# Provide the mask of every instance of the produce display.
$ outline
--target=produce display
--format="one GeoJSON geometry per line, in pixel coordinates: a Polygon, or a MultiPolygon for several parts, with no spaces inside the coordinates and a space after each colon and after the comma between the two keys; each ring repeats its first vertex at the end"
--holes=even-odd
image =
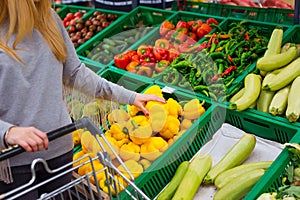
{"type": "Polygon", "coordinates": [[[230,100],[230,106],[232,109],[243,110],[250,108],[254,108],[262,112],[270,113],[274,116],[281,116],[287,118],[289,122],[295,122],[299,120],[300,111],[299,110],[299,99],[297,94],[299,94],[298,87],[300,78],[299,63],[299,45],[292,43],[288,43],[282,44],[283,30],[279,27],[274,29],[268,44],[268,49],[264,54],[264,56],[258,59],[256,66],[260,73],[256,75],[252,74],[247,75],[244,81],[244,88],[233,96],[230,100]],[[250,76],[256,77],[256,81],[250,80],[250,76]],[[242,104],[237,101],[244,102],[243,106],[239,106],[236,104],[242,104]],[[240,93],[245,94],[239,97],[240,93]],[[245,96],[246,91],[248,91],[246,96],[245,96]],[[244,100],[241,97],[243,96],[244,100]]]}
{"type": "MultiPolygon", "coordinates": [[[[125,110],[124,108],[113,109],[106,115],[109,126],[105,133],[105,136],[112,146],[116,154],[112,151],[108,152],[113,160],[118,156],[122,159],[135,179],[144,171],[160,156],[197,121],[206,110],[203,102],[196,98],[178,101],[171,97],[167,99],[159,86],[154,85],[147,88],[143,93],[148,94],[155,94],[166,99],[166,104],[149,101],[145,106],[150,112],[149,116],[145,116],[136,106],[127,105],[125,110]]],[[[82,150],[74,155],[74,160],[86,155],[96,156],[97,152],[102,151],[95,138],[89,131],[82,131],[73,133],[74,144],[81,143],[82,150]]],[[[98,112],[97,108],[93,110],[90,110],[95,107],[96,102],[84,105],[76,109],[83,109],[76,112],[81,113],[86,117],[88,107],[90,113],[98,112]]],[[[77,174],[82,175],[92,169],[85,166],[83,170],[80,166],[77,174]]],[[[101,172],[97,177],[100,182],[105,176],[101,172]]],[[[126,170],[120,164],[119,169],[126,174],[126,170]]],[[[127,178],[131,178],[129,173],[127,178]]],[[[101,168],[102,165],[96,164],[101,168]]],[[[98,113],[96,116],[100,116],[98,113]]],[[[108,147],[104,149],[110,149],[108,147]]]]}
{"type": "Polygon", "coordinates": [[[241,1],[235,0],[220,0],[219,2],[220,4],[224,4],[236,6],[243,6],[256,7],[269,8],[275,8],[290,9],[294,9],[293,6],[286,2],[281,0],[267,0],[263,1],[260,3],[255,3],[251,0],[245,0],[241,1]]]}
{"type": "Polygon", "coordinates": [[[170,182],[157,197],[158,200],[163,199],[167,200],[170,199],[181,199],[192,200],[194,197],[199,187],[212,184],[216,187],[216,191],[213,197],[214,200],[233,199],[240,199],[249,192],[254,185],[271,165],[273,161],[263,161],[243,163],[250,155],[253,151],[256,144],[256,139],[254,135],[246,133],[229,149],[219,162],[212,166],[212,158],[210,154],[199,153],[190,161],[183,161],[178,167],[170,182]],[[177,174],[183,174],[180,179],[177,174]]]}
{"type": "MultiPolygon", "coordinates": [[[[67,103],[70,115],[75,120],[87,116],[104,131],[104,136],[93,136],[89,131],[82,129],[73,132],[73,143],[79,150],[74,151],[73,161],[84,157],[73,166],[81,166],[74,172],[80,176],[97,171],[96,176],[89,178],[92,184],[100,187],[104,193],[120,194],[125,188],[111,185],[104,172],[104,166],[98,159],[89,164],[83,163],[101,151],[106,151],[119,171],[131,180],[137,180],[136,185],[152,198],[161,199],[193,199],[199,188],[208,186],[216,188],[213,199],[241,199],[246,195],[267,171],[274,162],[267,160],[252,162],[245,162],[251,154],[257,142],[253,134],[247,133],[228,151],[218,163],[212,163],[213,156],[197,152],[217,131],[219,120],[226,120],[240,128],[254,124],[254,130],[258,126],[263,126],[259,131],[261,135],[271,132],[276,136],[265,135],[267,139],[283,141],[291,138],[298,129],[300,118],[300,101],[298,97],[300,80],[300,47],[296,34],[292,37],[285,39],[290,34],[289,27],[243,19],[231,18],[224,19],[217,16],[184,12],[162,11],[155,9],[140,8],[125,14],[123,19],[113,26],[109,25],[124,14],[117,12],[99,10],[90,8],[72,9],[65,13],[65,6],[56,9],[79,55],[84,58],[101,64],[112,73],[107,79],[117,83],[114,73],[121,76],[130,71],[129,79],[133,77],[147,82],[148,78],[152,81],[143,93],[157,95],[166,99],[166,104],[151,102],[144,103],[150,114],[146,116],[136,106],[115,104],[97,99],[68,99],[67,103]],[[276,125],[277,116],[286,118],[286,122],[282,122],[271,130],[261,117],[260,112],[269,114],[268,120],[276,125]],[[100,147],[97,141],[103,142],[104,146],[100,147]],[[157,171],[149,173],[152,166],[157,171]],[[157,188],[151,188],[151,184],[157,184],[157,188]],[[222,110],[229,113],[214,113],[222,110]],[[105,144],[104,137],[110,145],[105,144]],[[242,113],[238,117],[234,113],[242,113]],[[217,105],[211,104],[217,101],[217,105]],[[159,160],[160,165],[155,163],[159,160]]],[[[282,179],[283,186],[274,192],[262,194],[259,200],[271,196],[275,199],[298,198],[298,156],[295,156],[287,170],[282,179]]],[[[239,6],[253,6],[251,1],[235,2],[239,6]]],[[[114,178],[126,187],[129,185],[117,174],[114,178]]],[[[123,84],[127,89],[128,83],[135,86],[140,84],[133,80],[123,84]]],[[[265,1],[263,6],[270,6],[275,2],[265,1]]],[[[276,6],[289,7],[279,2],[276,6]]],[[[298,144],[292,144],[296,150],[298,144]]],[[[122,199],[128,196],[122,193],[122,199]]],[[[233,4],[227,1],[223,4],[233,4]]]]}

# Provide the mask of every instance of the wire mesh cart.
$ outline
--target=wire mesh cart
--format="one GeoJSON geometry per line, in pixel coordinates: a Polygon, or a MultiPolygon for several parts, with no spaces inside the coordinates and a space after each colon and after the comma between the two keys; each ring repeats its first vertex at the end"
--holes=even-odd
{"type": "MultiPolygon", "coordinates": [[[[39,200],[54,199],[87,199],[91,200],[98,199],[120,199],[118,193],[124,190],[133,199],[149,199],[134,183],[134,179],[132,175],[125,165],[121,158],[116,153],[103,133],[89,118],[84,117],[75,122],[47,133],[50,141],[79,129],[87,129],[96,139],[102,151],[97,152],[96,156],[86,155],[56,169],[50,169],[45,160],[39,158],[34,160],[31,165],[32,178],[29,182],[4,194],[0,194],[0,199],[16,199],[27,193],[40,187],[48,184],[52,181],[56,180],[68,173],[73,173],[73,178],[69,183],[58,188],[48,193],[43,194],[38,198],[39,200]],[[48,173],[55,173],[58,174],[49,179],[35,185],[33,183],[36,178],[35,167],[38,163],[42,164],[48,173]],[[126,171],[126,175],[118,169],[112,161],[110,154],[106,152],[109,150],[114,153],[119,162],[126,171]],[[84,165],[88,165],[92,169],[91,172],[83,175],[79,175],[74,172],[84,165]],[[105,184],[108,190],[104,192],[99,185],[97,179],[97,175],[101,173],[105,178],[105,184]],[[103,166],[100,170],[93,164],[97,159],[103,166]],[[131,193],[125,188],[130,185],[135,190],[131,193]]],[[[18,146],[14,146],[14,147],[4,150],[0,153],[0,161],[3,161],[25,151],[24,149],[18,146]]]]}

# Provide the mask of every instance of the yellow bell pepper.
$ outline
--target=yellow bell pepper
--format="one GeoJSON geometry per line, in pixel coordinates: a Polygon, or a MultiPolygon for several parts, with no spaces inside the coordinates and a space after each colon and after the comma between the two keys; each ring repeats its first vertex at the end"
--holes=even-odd
{"type": "Polygon", "coordinates": [[[145,143],[141,145],[141,150],[140,152],[142,157],[147,159],[151,161],[153,161],[157,159],[168,147],[168,143],[161,137],[151,137],[150,139],[145,142],[145,143]]]}
{"type": "MultiPolygon", "coordinates": [[[[78,152],[73,155],[73,161],[74,161],[84,156],[85,154],[83,150],[82,150],[78,152]]],[[[73,165],[73,167],[75,167],[81,162],[77,161],[79,162],[74,162],[73,165]]]]}
{"type": "Polygon", "coordinates": [[[81,142],[82,148],[85,153],[92,152],[92,149],[93,143],[95,139],[95,137],[88,131],[84,131],[81,136],[81,142]]]}
{"type": "Polygon", "coordinates": [[[160,132],[165,125],[165,122],[166,124],[168,114],[164,106],[162,105],[156,104],[152,106],[149,111],[150,115],[151,126],[154,133],[155,132],[160,132]]]}
{"type": "Polygon", "coordinates": [[[134,120],[129,120],[127,123],[128,133],[129,131],[129,137],[134,143],[138,144],[142,144],[148,140],[152,135],[152,131],[153,132],[151,127],[150,124],[147,123],[143,125],[139,126],[140,125],[136,124],[134,120]]]}
{"type": "Polygon", "coordinates": [[[127,105],[127,110],[128,114],[132,117],[136,115],[137,115],[137,113],[141,112],[141,109],[134,105],[127,105]]]}
{"type": "Polygon", "coordinates": [[[149,160],[145,159],[141,159],[139,162],[143,167],[144,171],[151,165],[151,162],[149,160]]]}
{"type": "Polygon", "coordinates": [[[77,129],[79,130],[76,130],[72,132],[72,136],[73,142],[75,146],[80,144],[81,142],[81,141],[80,137],[79,132],[83,130],[81,129],[77,129]]]}
{"type": "Polygon", "coordinates": [[[162,98],[163,98],[163,94],[161,88],[157,85],[153,85],[149,87],[142,93],[147,94],[154,94],[162,98]]]}
{"type": "Polygon", "coordinates": [[[120,148],[119,154],[122,159],[126,161],[126,160],[130,160],[131,159],[137,161],[140,159],[140,146],[132,142],[127,143],[129,144],[123,144],[120,148]]]}
{"type": "Polygon", "coordinates": [[[200,103],[200,100],[194,98],[184,105],[183,110],[183,115],[185,119],[189,119],[192,120],[197,119],[205,112],[205,108],[201,105],[204,103],[200,103]]]}
{"type": "Polygon", "coordinates": [[[114,109],[116,110],[112,110],[108,115],[108,117],[107,117],[110,124],[116,123],[120,123],[126,121],[128,121],[130,118],[129,114],[123,109],[114,109]]]}
{"type": "Polygon", "coordinates": [[[179,132],[180,124],[180,120],[179,122],[178,118],[174,117],[173,115],[169,115],[167,118],[166,122],[164,126],[160,132],[159,133],[163,138],[167,140],[171,138],[179,132]]]}
{"type": "Polygon", "coordinates": [[[181,130],[185,130],[192,126],[192,121],[189,119],[183,119],[181,123],[180,128],[181,130]]]}
{"type": "Polygon", "coordinates": [[[123,178],[118,175],[114,175],[114,176],[113,180],[111,177],[109,180],[105,179],[101,179],[99,183],[99,185],[103,192],[109,194],[111,193],[114,197],[116,194],[117,193],[121,193],[119,192],[123,191],[123,186],[125,189],[128,185],[127,182],[123,180],[123,178]],[[113,187],[117,186],[116,187],[116,188],[113,187]],[[115,182],[116,184],[113,183],[115,182]],[[110,192],[109,190],[110,187],[110,192]]]}
{"type": "MultiPolygon", "coordinates": [[[[142,173],[143,173],[143,166],[136,161],[134,160],[128,160],[124,162],[125,165],[133,177],[136,178],[142,173]]],[[[131,179],[131,178],[127,171],[123,166],[124,165],[119,165],[118,168],[120,171],[121,172],[129,179],[131,179]]]]}
{"type": "Polygon", "coordinates": [[[102,152],[105,151],[108,152],[112,159],[116,158],[116,156],[113,152],[114,150],[116,154],[119,154],[119,148],[116,141],[113,137],[107,137],[106,135],[106,139],[107,139],[109,143],[112,148],[112,150],[109,146],[104,140],[103,138],[98,135],[97,136],[98,138],[104,149],[104,150],[101,147],[96,139],[93,141],[92,148],[92,153],[95,157],[96,156],[98,152],[102,152]]]}
{"type": "Polygon", "coordinates": [[[117,123],[113,123],[112,125],[111,123],[110,132],[113,138],[115,138],[117,140],[121,140],[128,137],[128,135],[123,132],[123,128],[121,124],[117,123]]]}
{"type": "Polygon", "coordinates": [[[182,115],[183,110],[181,105],[175,100],[173,98],[169,98],[166,102],[166,105],[165,105],[168,112],[168,115],[172,115],[177,118],[180,115],[182,115]]]}

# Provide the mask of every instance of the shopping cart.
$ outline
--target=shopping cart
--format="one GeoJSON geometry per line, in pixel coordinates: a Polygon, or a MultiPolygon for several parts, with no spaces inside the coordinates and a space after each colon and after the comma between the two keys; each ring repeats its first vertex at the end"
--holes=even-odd
{"type": "MultiPolygon", "coordinates": [[[[45,160],[39,158],[34,160],[31,165],[32,178],[29,182],[4,194],[0,194],[0,199],[15,199],[29,192],[47,184],[63,176],[68,173],[73,173],[73,178],[69,183],[54,190],[49,193],[43,194],[38,199],[56,199],[57,196],[61,199],[87,199],[91,200],[98,199],[119,199],[119,192],[121,191],[125,192],[133,199],[149,199],[134,183],[134,178],[121,159],[110,144],[101,130],[87,117],[84,117],[75,122],[47,133],[50,141],[54,140],[60,137],[76,130],[85,128],[95,137],[102,150],[98,152],[96,156],[86,155],[57,169],[50,169],[45,160]],[[40,162],[48,173],[57,173],[57,175],[47,180],[35,185],[32,185],[36,178],[35,165],[40,162]],[[127,177],[113,163],[110,155],[105,148],[102,141],[106,143],[105,147],[110,149],[108,150],[114,153],[119,162],[126,171],[127,177]],[[105,173],[105,181],[108,191],[103,192],[100,187],[98,181],[91,182],[91,180],[97,180],[97,173],[105,173]],[[89,164],[92,169],[90,173],[87,173],[81,176],[74,172],[80,167],[89,164]],[[97,171],[93,161],[98,159],[104,167],[100,170],[97,171]],[[130,186],[135,190],[132,192],[126,190],[126,186],[130,186]],[[115,176],[122,177],[122,181],[115,176]],[[99,141],[99,135],[103,140],[99,141]]],[[[9,149],[3,150],[0,154],[0,161],[3,161],[25,151],[24,149],[18,146],[14,146],[9,149]]]]}

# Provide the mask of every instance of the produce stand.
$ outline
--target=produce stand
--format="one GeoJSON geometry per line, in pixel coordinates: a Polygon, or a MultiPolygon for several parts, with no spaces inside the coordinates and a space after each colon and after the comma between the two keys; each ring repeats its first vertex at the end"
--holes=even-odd
{"type": "MultiPolygon", "coordinates": [[[[74,148],[74,157],[85,150],[93,155],[82,165],[92,165],[94,160],[100,161],[104,167],[102,171],[93,170],[88,173],[80,175],[79,166],[73,168],[73,180],[85,184],[82,188],[71,187],[78,183],[72,182],[69,188],[62,188],[57,191],[53,191],[53,196],[67,190],[79,194],[78,199],[83,195],[89,199],[155,199],[166,187],[170,182],[179,166],[184,161],[189,161],[204,148],[208,147],[224,125],[228,125],[255,136],[281,146],[276,155],[271,166],[266,171],[242,199],[257,199],[260,194],[273,191],[283,185],[281,178],[290,165],[291,161],[287,148],[281,145],[288,143],[300,143],[299,118],[296,122],[291,122],[282,116],[273,116],[250,107],[240,111],[232,108],[229,99],[237,93],[244,85],[246,77],[250,74],[258,74],[257,60],[263,56],[274,29],[280,27],[283,31],[282,45],[286,43],[300,44],[299,31],[299,2],[295,0],[295,9],[265,8],[242,6],[234,6],[216,3],[207,3],[181,0],[172,2],[172,10],[168,10],[139,6],[129,12],[121,12],[103,9],[58,5],[56,11],[63,21],[67,13],[75,13],[83,10],[87,13],[81,17],[85,21],[97,11],[116,14],[118,18],[108,26],[80,45],[76,47],[76,51],[81,61],[99,76],[107,80],[131,90],[142,93],[153,87],[159,88],[162,92],[162,97],[167,100],[171,99],[175,101],[177,106],[171,107],[159,105],[168,113],[172,110],[180,109],[175,117],[181,124],[184,119],[184,105],[193,100],[200,102],[206,112],[191,121],[188,128],[178,137],[163,138],[167,146],[164,150],[159,149],[159,156],[155,157],[137,176],[129,170],[120,171],[120,167],[127,161],[120,152],[121,146],[117,153],[115,146],[121,143],[113,143],[110,137],[112,125],[117,122],[110,119],[114,109],[106,110],[101,117],[105,124],[96,124],[91,128],[92,137],[91,141],[97,141],[102,148],[104,140],[106,146],[102,152],[95,151],[95,144],[88,145],[90,141],[83,137],[81,143],[74,148]],[[225,45],[214,52],[212,46],[220,42],[212,43],[217,36],[223,36],[224,45],[231,38],[237,45],[249,42],[250,46],[242,46],[238,52],[233,46],[227,46],[227,51],[232,51],[232,55],[241,55],[249,50],[256,50],[250,54],[244,54],[243,59],[248,61],[238,73],[232,73],[231,81],[218,82],[224,90],[213,88],[207,89],[206,81],[197,84],[199,90],[195,90],[194,86],[184,87],[178,83],[174,84],[172,78],[169,83],[163,80],[163,71],[152,77],[147,74],[138,74],[122,69],[115,64],[114,57],[127,51],[136,50],[142,45],[155,46],[156,40],[161,39],[161,25],[166,21],[173,22],[175,28],[178,22],[200,20],[205,21],[212,18],[220,22],[190,46],[195,52],[189,52],[191,57],[179,57],[187,52],[181,52],[171,63],[177,58],[184,59],[191,58],[193,65],[187,66],[195,72],[197,66],[203,67],[196,76],[212,80],[213,76],[207,75],[206,70],[214,68],[217,62],[210,62],[214,65],[202,66],[212,53],[217,53],[220,59],[229,63],[229,67],[241,65],[241,58],[236,57],[234,61],[228,57],[228,52],[224,52],[225,45]],[[106,173],[105,184],[96,181],[96,174],[106,173]],[[257,37],[251,43],[248,35],[252,30],[257,37]],[[230,30],[234,25],[234,29],[246,25],[234,35],[230,30]],[[206,58],[197,62],[192,58],[198,58],[202,56],[206,58]],[[208,45],[206,50],[194,47],[208,45]],[[253,48],[258,44],[263,44],[257,49],[253,48]],[[114,175],[118,175],[121,179],[115,178],[114,175]],[[207,51],[211,47],[213,50],[207,51]],[[213,96],[214,91],[217,95],[213,96]],[[220,92],[220,96],[216,91],[220,92]]],[[[125,116],[138,111],[128,105],[117,105],[120,113],[127,112],[125,116]]],[[[71,128],[68,132],[74,131],[82,127],[81,120],[87,120],[81,112],[83,118],[78,120],[80,125],[71,128]]],[[[136,161],[139,165],[143,157],[140,149],[136,161]]],[[[164,135],[152,130],[151,137],[164,135]]],[[[121,130],[129,135],[128,129],[124,126],[121,130]]],[[[222,78],[223,71],[218,71],[218,78],[222,78]]],[[[70,164],[82,161],[87,157],[83,157],[70,164]]],[[[130,142],[134,144],[134,139],[127,138],[130,142]]],[[[188,75],[187,71],[180,76],[188,75]]],[[[142,146],[146,141],[137,144],[142,146]]],[[[133,123],[133,130],[137,128],[133,123]]],[[[217,147],[222,149],[222,144],[217,147]]],[[[180,129],[184,125],[180,124],[180,129]]],[[[67,30],[71,27],[67,26],[67,30]]]]}

